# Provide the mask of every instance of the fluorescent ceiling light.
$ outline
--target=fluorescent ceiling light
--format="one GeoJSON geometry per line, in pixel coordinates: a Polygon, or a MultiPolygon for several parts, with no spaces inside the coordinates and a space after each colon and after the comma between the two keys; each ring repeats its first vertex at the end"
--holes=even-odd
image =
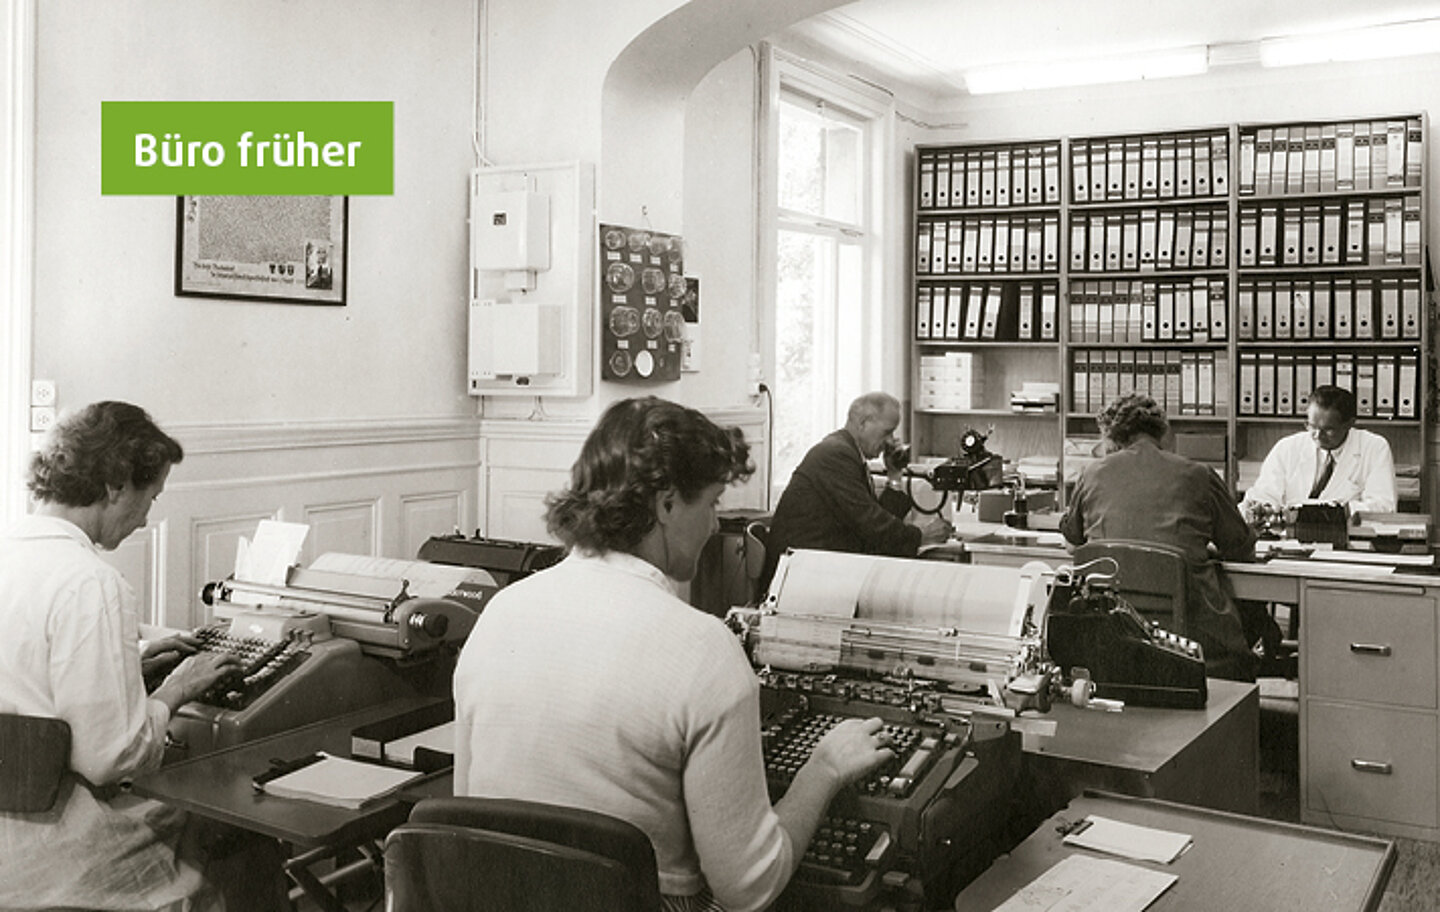
{"type": "Polygon", "coordinates": [[[1041,61],[980,67],[964,72],[967,89],[971,94],[981,94],[1143,80],[1204,74],[1207,70],[1208,49],[1205,45],[1138,54],[1067,60],[1041,61]]]}
{"type": "Polygon", "coordinates": [[[1440,19],[1427,19],[1334,32],[1262,39],[1259,50],[1261,64],[1267,68],[1330,62],[1374,59],[1440,52],[1440,19]]]}

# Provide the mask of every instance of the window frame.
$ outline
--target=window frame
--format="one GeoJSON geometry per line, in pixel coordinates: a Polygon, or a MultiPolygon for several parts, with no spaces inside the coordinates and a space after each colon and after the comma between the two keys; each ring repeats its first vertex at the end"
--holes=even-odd
{"type": "MultiPolygon", "coordinates": [[[[904,157],[896,152],[896,117],[893,99],[883,91],[765,43],[758,54],[761,86],[757,128],[757,183],[759,222],[757,234],[757,332],[763,376],[776,378],[778,255],[778,238],[782,229],[853,239],[854,225],[779,207],[779,119],[782,97],[793,95],[823,103],[840,117],[863,127],[862,154],[864,174],[860,204],[861,307],[855,369],[842,372],[853,383],[837,388],[834,419],[830,428],[815,429],[816,439],[843,424],[848,397],[881,388],[907,401],[908,285],[905,278],[906,250],[904,239],[904,157]]],[[[770,467],[771,503],[777,499],[789,477],[770,467]]],[[[771,397],[784,393],[772,387],[771,397]]]]}

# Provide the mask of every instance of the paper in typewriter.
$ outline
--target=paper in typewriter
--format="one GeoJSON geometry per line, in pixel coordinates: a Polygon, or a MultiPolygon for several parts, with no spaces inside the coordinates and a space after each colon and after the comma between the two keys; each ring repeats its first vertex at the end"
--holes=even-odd
{"type": "Polygon", "coordinates": [[[970,632],[1018,637],[1032,600],[1039,568],[994,567],[797,549],[789,553],[784,577],[776,596],[776,614],[866,619],[923,627],[954,628],[970,632]]]}
{"type": "Polygon", "coordinates": [[[482,583],[492,586],[497,585],[492,575],[483,569],[419,561],[334,552],[328,552],[319,556],[309,567],[314,570],[408,581],[407,591],[412,596],[424,598],[443,598],[465,583],[482,583]]]}

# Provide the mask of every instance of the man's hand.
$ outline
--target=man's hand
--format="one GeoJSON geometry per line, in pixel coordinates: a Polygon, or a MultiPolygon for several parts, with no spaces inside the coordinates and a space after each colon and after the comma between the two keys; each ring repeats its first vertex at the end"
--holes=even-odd
{"type": "Polygon", "coordinates": [[[939,514],[927,515],[918,513],[915,524],[922,532],[921,545],[942,544],[949,540],[953,534],[953,526],[939,514]]]}

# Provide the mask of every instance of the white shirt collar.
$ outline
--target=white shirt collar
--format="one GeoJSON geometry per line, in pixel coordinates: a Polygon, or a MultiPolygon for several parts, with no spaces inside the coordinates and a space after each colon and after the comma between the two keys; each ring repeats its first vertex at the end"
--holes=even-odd
{"type": "Polygon", "coordinates": [[[72,539],[93,551],[98,552],[98,547],[81,528],[69,521],[59,517],[37,514],[28,514],[15,522],[5,532],[6,537],[29,540],[54,538],[58,539],[67,538],[72,539]]]}
{"type": "Polygon", "coordinates": [[[662,571],[646,560],[629,553],[618,551],[594,552],[576,548],[566,557],[566,562],[574,561],[578,564],[590,563],[604,566],[608,569],[646,579],[678,598],[677,583],[662,571]]]}

